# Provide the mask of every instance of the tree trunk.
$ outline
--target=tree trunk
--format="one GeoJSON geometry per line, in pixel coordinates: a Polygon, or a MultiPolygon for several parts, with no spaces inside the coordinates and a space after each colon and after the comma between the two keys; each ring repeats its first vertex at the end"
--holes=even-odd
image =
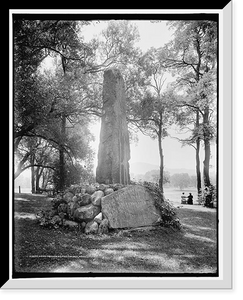
{"type": "Polygon", "coordinates": [[[65,176],[64,171],[65,173],[65,168],[64,153],[63,148],[64,147],[60,146],[59,155],[59,191],[63,191],[64,190],[65,180],[65,176]]]}
{"type": "Polygon", "coordinates": [[[40,179],[44,169],[45,168],[37,167],[36,172],[36,179],[35,177],[36,181],[35,186],[36,188],[36,192],[37,190],[37,193],[40,188],[40,179]]]}
{"type": "Polygon", "coordinates": [[[211,155],[210,146],[210,142],[207,138],[204,142],[205,148],[205,158],[203,164],[204,162],[204,183],[205,187],[209,187],[211,185],[209,173],[210,156],[211,155]]]}
{"type": "Polygon", "coordinates": [[[43,169],[42,178],[42,189],[46,189],[48,181],[50,170],[47,169],[43,169]]]}
{"type": "Polygon", "coordinates": [[[200,162],[200,155],[199,157],[200,149],[200,138],[197,138],[196,143],[196,169],[197,183],[197,187],[198,195],[202,194],[201,193],[201,179],[200,162]]]}
{"type": "Polygon", "coordinates": [[[65,165],[64,148],[65,133],[66,125],[66,118],[63,114],[61,120],[61,141],[59,149],[59,191],[63,191],[65,188],[65,165]]]}
{"type": "Polygon", "coordinates": [[[35,176],[34,163],[35,157],[34,153],[31,153],[30,159],[31,167],[31,192],[33,195],[36,191],[35,186],[35,176]]]}
{"type": "Polygon", "coordinates": [[[45,189],[46,183],[46,174],[44,170],[42,176],[42,181],[41,188],[44,189],[45,189]]]}
{"type": "Polygon", "coordinates": [[[210,141],[209,122],[209,109],[206,105],[204,112],[203,120],[204,132],[204,140],[205,158],[203,162],[204,166],[203,174],[204,176],[204,186],[206,187],[210,187],[211,183],[210,182],[209,170],[210,162],[210,157],[211,153],[210,148],[210,141]]]}
{"type": "MultiPolygon", "coordinates": [[[[201,194],[201,179],[200,162],[200,155],[199,157],[200,149],[200,137],[197,137],[196,142],[196,168],[197,184],[197,188],[199,198],[201,194]]],[[[199,111],[197,111],[196,116],[196,128],[199,128],[199,111]]]]}
{"type": "Polygon", "coordinates": [[[162,192],[163,193],[164,193],[163,186],[163,179],[164,163],[163,151],[162,144],[162,130],[160,127],[158,137],[159,150],[160,162],[160,171],[159,186],[162,192]]]}
{"type": "Polygon", "coordinates": [[[40,177],[39,173],[40,167],[38,166],[35,171],[35,188],[37,193],[38,193],[39,187],[39,181],[40,177]]]}
{"type": "Polygon", "coordinates": [[[22,136],[20,136],[14,139],[14,152],[16,152],[18,148],[20,142],[22,138],[22,136]]]}

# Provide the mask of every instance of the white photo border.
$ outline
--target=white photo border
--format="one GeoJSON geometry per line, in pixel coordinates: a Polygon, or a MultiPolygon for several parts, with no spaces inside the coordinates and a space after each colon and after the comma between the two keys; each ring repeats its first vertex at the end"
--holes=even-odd
{"type": "MultiPolygon", "coordinates": [[[[69,277],[55,278],[38,278],[14,279],[12,276],[12,253],[13,249],[12,240],[12,201],[11,197],[12,193],[12,167],[10,162],[9,210],[10,214],[9,227],[9,244],[10,254],[9,269],[10,279],[1,287],[4,289],[232,289],[232,264],[233,260],[232,241],[232,211],[233,207],[232,190],[232,3],[231,1],[221,10],[162,10],[158,9],[154,10],[94,10],[65,10],[65,13],[85,13],[99,14],[104,13],[115,14],[119,13],[126,14],[133,13],[151,14],[169,14],[217,13],[219,16],[219,84],[218,130],[219,142],[218,154],[219,174],[218,178],[219,188],[219,207],[218,215],[219,219],[218,236],[219,258],[218,256],[219,273],[219,277],[128,277],[97,277],[73,278],[69,277]]],[[[10,137],[12,130],[12,87],[11,83],[12,79],[12,64],[11,60],[12,54],[12,14],[17,13],[64,13],[64,11],[54,10],[9,10],[9,16],[10,56],[10,73],[9,71],[10,93],[10,137]]],[[[12,144],[10,139],[10,151],[12,151],[12,144]]]]}

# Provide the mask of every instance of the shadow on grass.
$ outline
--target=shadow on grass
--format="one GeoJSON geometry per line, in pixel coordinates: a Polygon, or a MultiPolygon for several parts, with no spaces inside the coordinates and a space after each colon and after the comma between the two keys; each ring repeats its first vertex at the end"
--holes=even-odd
{"type": "Polygon", "coordinates": [[[168,273],[213,273],[217,270],[216,260],[215,243],[208,240],[199,242],[197,238],[188,234],[175,234],[167,233],[169,238],[164,238],[165,233],[160,230],[160,232],[152,233],[149,239],[143,236],[133,236],[129,238],[122,238],[110,241],[104,241],[95,247],[85,248],[84,257],[66,262],[61,266],[51,269],[52,272],[115,272],[139,272],[168,273]]]}
{"type": "MultiPolygon", "coordinates": [[[[67,273],[71,272],[82,273],[90,272],[99,273],[179,273],[215,273],[217,270],[217,236],[216,225],[217,223],[215,211],[207,212],[180,208],[177,211],[183,226],[182,231],[175,231],[169,228],[159,227],[150,231],[124,231],[107,235],[99,236],[87,236],[74,231],[59,229],[56,230],[40,227],[35,220],[27,218],[15,218],[15,270],[18,272],[52,272],[67,273]]],[[[50,208],[50,200],[43,198],[35,199],[28,202],[23,201],[18,207],[18,213],[27,214],[34,211],[40,207],[46,206],[50,208]]]]}
{"type": "Polygon", "coordinates": [[[47,196],[39,194],[33,194],[23,193],[19,194],[15,193],[13,208],[14,212],[33,213],[35,214],[38,211],[42,209],[49,208],[51,207],[51,202],[52,198],[48,198],[47,196]]]}

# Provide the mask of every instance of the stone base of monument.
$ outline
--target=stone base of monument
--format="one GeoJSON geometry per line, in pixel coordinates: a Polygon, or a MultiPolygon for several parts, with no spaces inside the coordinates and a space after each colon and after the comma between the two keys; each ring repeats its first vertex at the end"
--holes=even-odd
{"type": "Polygon", "coordinates": [[[140,185],[134,185],[124,186],[120,184],[108,185],[100,184],[102,185],[73,186],[66,190],[64,194],[60,194],[52,201],[53,209],[49,214],[49,218],[46,216],[39,218],[42,225],[48,225],[52,224],[55,227],[62,226],[77,228],[86,234],[101,234],[108,233],[110,229],[148,228],[158,224],[161,219],[159,210],[156,208],[153,197],[145,187],[140,185]]]}

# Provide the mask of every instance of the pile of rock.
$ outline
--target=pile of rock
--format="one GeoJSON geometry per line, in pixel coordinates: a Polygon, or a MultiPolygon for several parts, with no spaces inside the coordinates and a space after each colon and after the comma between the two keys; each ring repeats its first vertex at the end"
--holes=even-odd
{"type": "Polygon", "coordinates": [[[161,195],[161,193],[157,193],[155,188],[138,184],[129,185],[125,186],[120,184],[107,185],[101,184],[96,185],[76,186],[72,186],[63,193],[58,194],[56,198],[52,200],[53,206],[51,210],[39,213],[38,217],[41,225],[57,228],[60,226],[76,228],[80,231],[86,234],[102,234],[107,233],[111,229],[118,229],[137,228],[141,227],[162,225],[167,226],[180,227],[175,212],[170,204],[165,201],[161,195]]]}
{"type": "Polygon", "coordinates": [[[86,185],[80,186],[76,185],[70,187],[63,193],[58,194],[52,201],[53,206],[51,211],[43,211],[37,215],[41,225],[45,226],[46,225],[56,228],[60,226],[77,227],[83,232],[87,234],[108,233],[109,221],[101,210],[101,199],[106,196],[124,187],[124,186],[120,184],[106,185],[102,184],[98,185],[86,185]]]}

